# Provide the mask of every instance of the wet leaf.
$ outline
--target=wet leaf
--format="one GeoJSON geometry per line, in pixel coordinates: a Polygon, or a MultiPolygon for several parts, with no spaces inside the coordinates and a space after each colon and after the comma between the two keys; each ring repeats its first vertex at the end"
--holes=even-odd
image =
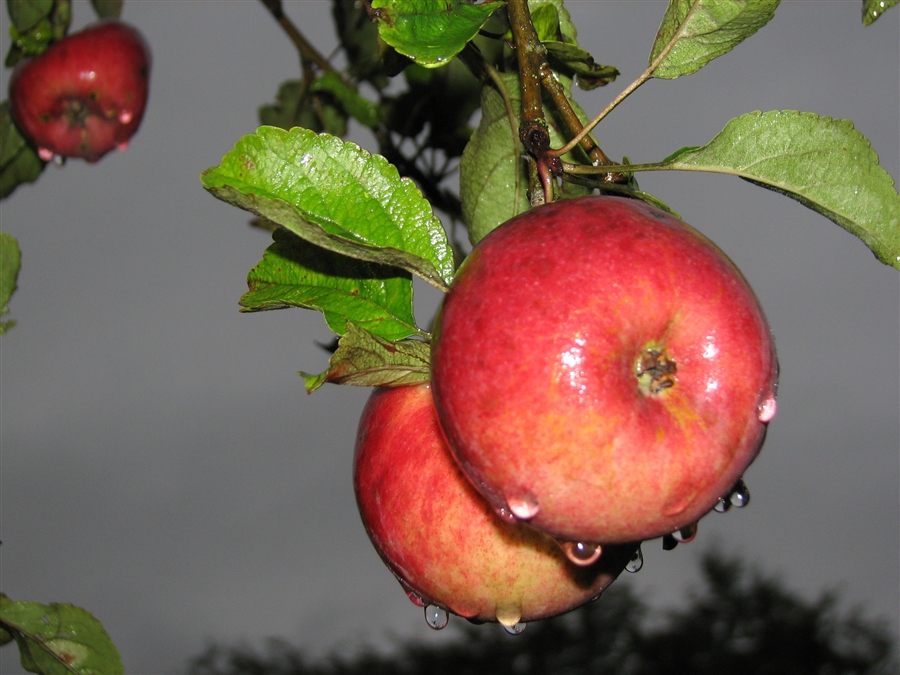
{"type": "Polygon", "coordinates": [[[19,648],[22,667],[30,672],[52,675],[117,675],[125,673],[118,651],[100,622],[84,609],[67,604],[55,604],[45,605],[35,602],[13,601],[5,596],[0,596],[0,622],[5,630],[12,634],[19,648]]]}
{"type": "Polygon", "coordinates": [[[868,26],[877,20],[888,9],[898,4],[899,0],[863,0],[862,17],[862,22],[864,26],[868,26]]]}
{"type": "Polygon", "coordinates": [[[900,269],[900,197],[889,174],[879,164],[877,155],[866,138],[853,128],[853,122],[794,111],[751,112],[734,119],[708,144],[702,147],[682,149],[664,161],[665,168],[733,174],[788,196],[829,218],[861,239],[882,262],[900,269]]]}
{"type": "MultiPolygon", "coordinates": [[[[17,286],[17,281],[21,260],[21,252],[17,241],[12,235],[0,231],[0,317],[9,313],[8,303],[17,286]]],[[[15,325],[15,321],[0,322],[0,336],[15,325]]]]}
{"type": "Polygon", "coordinates": [[[384,157],[370,154],[355,144],[324,134],[318,135],[304,128],[286,130],[262,126],[255,134],[243,137],[218,166],[207,170],[200,176],[204,187],[216,197],[278,224],[317,246],[357,259],[400,268],[419,276],[442,290],[448,287],[454,271],[454,260],[445,231],[425,198],[410,178],[401,178],[396,169],[384,157]]]}
{"type": "Polygon", "coordinates": [[[272,232],[274,242],[265,252],[262,261],[248,273],[248,292],[239,300],[244,311],[259,311],[297,307],[319,310],[323,313],[330,328],[340,335],[349,324],[361,326],[384,339],[393,340],[419,333],[413,316],[412,283],[410,275],[402,270],[355,259],[317,247],[281,227],[272,232]]]}
{"type": "Polygon", "coordinates": [[[481,4],[472,4],[466,0],[372,0],[371,6],[382,39],[400,53],[427,67],[438,67],[446,64],[472,39],[495,11],[503,6],[504,2],[492,2],[481,4]]]}
{"type": "Polygon", "coordinates": [[[354,325],[349,325],[330,360],[328,370],[318,375],[301,374],[305,380],[307,391],[311,393],[327,382],[336,384],[360,386],[403,386],[430,381],[430,345],[425,341],[413,339],[394,341],[386,340],[354,325]]]}
{"type": "Polygon", "coordinates": [[[649,61],[653,77],[671,79],[695,72],[715,58],[729,52],[738,44],[755,33],[771,19],[780,0],[670,0],[651,52],[649,61]]]}

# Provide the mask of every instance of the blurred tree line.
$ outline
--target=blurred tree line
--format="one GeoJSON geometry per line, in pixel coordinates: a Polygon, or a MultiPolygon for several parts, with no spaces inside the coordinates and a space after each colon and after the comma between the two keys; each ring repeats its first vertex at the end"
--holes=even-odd
{"type": "Polygon", "coordinates": [[[882,623],[863,617],[859,610],[840,612],[835,594],[827,592],[813,602],[802,598],[779,581],[748,568],[739,560],[708,552],[701,561],[701,587],[690,595],[684,606],[648,622],[648,608],[626,584],[614,584],[599,600],[564,616],[529,624],[524,634],[512,637],[496,627],[465,625],[458,640],[438,645],[426,645],[414,640],[403,643],[389,655],[366,650],[351,657],[332,656],[314,661],[284,641],[271,640],[264,654],[247,647],[224,647],[213,644],[189,663],[190,675],[589,675],[898,675],[897,640],[882,623]]]}

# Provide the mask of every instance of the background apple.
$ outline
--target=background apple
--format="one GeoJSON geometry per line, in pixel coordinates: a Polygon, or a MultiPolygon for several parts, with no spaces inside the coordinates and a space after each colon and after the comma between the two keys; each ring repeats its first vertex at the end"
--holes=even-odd
{"type": "Polygon", "coordinates": [[[40,56],[20,62],[9,81],[9,95],[12,115],[21,132],[36,144],[41,159],[48,162],[55,155],[63,157],[81,157],[93,163],[115,148],[125,149],[129,140],[136,132],[144,115],[149,89],[150,49],[136,29],[118,21],[104,19],[53,44],[40,56]]]}
{"type": "Polygon", "coordinates": [[[462,266],[446,298],[435,328],[432,357],[434,396],[442,425],[463,469],[494,504],[565,541],[608,543],[647,539],[670,533],[695,522],[727,494],[759,450],[775,408],[777,362],[771,334],[759,304],[740,272],[714,244],[678,219],[639,200],[595,196],[557,202],[531,210],[498,228],[477,246],[462,266]]]}
{"type": "Polygon", "coordinates": [[[447,447],[436,417],[430,385],[375,389],[363,410],[357,438],[354,469],[354,486],[362,521],[379,554],[417,604],[439,606],[475,621],[498,621],[506,626],[563,613],[596,597],[616,578],[636,552],[636,544],[606,547],[598,562],[582,568],[570,563],[552,538],[524,524],[501,520],[461,473],[447,447]]]}

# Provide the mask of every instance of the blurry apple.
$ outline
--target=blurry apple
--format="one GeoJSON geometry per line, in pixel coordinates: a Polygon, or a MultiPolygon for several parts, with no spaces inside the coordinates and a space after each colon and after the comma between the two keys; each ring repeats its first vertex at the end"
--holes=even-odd
{"type": "Polygon", "coordinates": [[[462,468],[498,511],[505,510],[564,541],[610,543],[651,539],[692,525],[726,495],[758,453],[775,409],[777,362],[772,336],[756,297],[737,268],[712,242],[677,218],[636,199],[594,196],[551,203],[511,219],[482,240],[462,265],[440,311],[433,338],[432,359],[434,397],[443,428],[462,468]]]}
{"type": "Polygon", "coordinates": [[[583,568],[571,564],[553,539],[524,524],[506,521],[498,517],[458,469],[437,422],[430,385],[375,389],[363,411],[357,437],[354,470],[354,486],[361,518],[374,546],[416,605],[435,605],[475,621],[499,622],[507,626],[564,613],[596,597],[615,579],[635,553],[636,545],[605,547],[599,561],[583,568]]]}
{"type": "Polygon", "coordinates": [[[55,156],[79,157],[94,163],[114,148],[124,149],[140,125],[147,101],[149,86],[150,52],[146,42],[134,28],[116,20],[105,20],[94,24],[53,44],[41,55],[18,64],[10,79],[9,95],[13,119],[22,133],[36,144],[40,158],[47,162],[55,156]]]}

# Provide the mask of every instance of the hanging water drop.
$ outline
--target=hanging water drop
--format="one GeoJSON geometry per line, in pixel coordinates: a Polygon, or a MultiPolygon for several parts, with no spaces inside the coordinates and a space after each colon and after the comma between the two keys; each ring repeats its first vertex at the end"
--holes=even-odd
{"type": "Polygon", "coordinates": [[[721,513],[727,512],[731,508],[731,504],[730,500],[727,496],[719,498],[719,499],[713,508],[716,512],[721,513]]]}
{"type": "Polygon", "coordinates": [[[681,543],[687,543],[691,541],[695,538],[697,531],[697,522],[695,522],[687,525],[672,533],[671,535],[676,542],[681,543]]]}
{"type": "Polygon", "coordinates": [[[597,544],[593,544],[582,542],[561,542],[560,545],[567,558],[576,565],[583,566],[591,565],[599,559],[602,553],[602,547],[597,544]]]}
{"type": "Polygon", "coordinates": [[[518,635],[522,634],[525,630],[527,626],[525,622],[520,621],[513,625],[505,625],[501,624],[506,632],[511,635],[518,635]]]}
{"type": "Polygon", "coordinates": [[[732,506],[736,508],[743,508],[750,502],[750,494],[746,485],[742,479],[739,479],[733,488],[728,498],[732,506]]]}
{"type": "Polygon", "coordinates": [[[678,541],[674,538],[672,534],[665,534],[662,539],[662,548],[667,551],[672,550],[677,547],[678,541]]]}
{"type": "Polygon", "coordinates": [[[763,402],[758,406],[758,418],[760,422],[765,423],[769,422],[775,417],[777,410],[776,398],[774,393],[769,393],[763,402]]]}
{"type": "Polygon", "coordinates": [[[641,548],[639,545],[630,561],[625,565],[625,570],[630,573],[637,573],[642,567],[644,562],[641,548]]]}
{"type": "Polygon", "coordinates": [[[522,495],[524,496],[515,497],[507,499],[508,510],[517,518],[523,520],[529,520],[535,517],[540,509],[536,498],[530,495],[522,495]]]}
{"type": "Polygon", "coordinates": [[[427,623],[429,627],[435,630],[440,630],[446,627],[449,621],[449,613],[444,609],[435,605],[427,605],[424,610],[426,623],[427,623]]]}

